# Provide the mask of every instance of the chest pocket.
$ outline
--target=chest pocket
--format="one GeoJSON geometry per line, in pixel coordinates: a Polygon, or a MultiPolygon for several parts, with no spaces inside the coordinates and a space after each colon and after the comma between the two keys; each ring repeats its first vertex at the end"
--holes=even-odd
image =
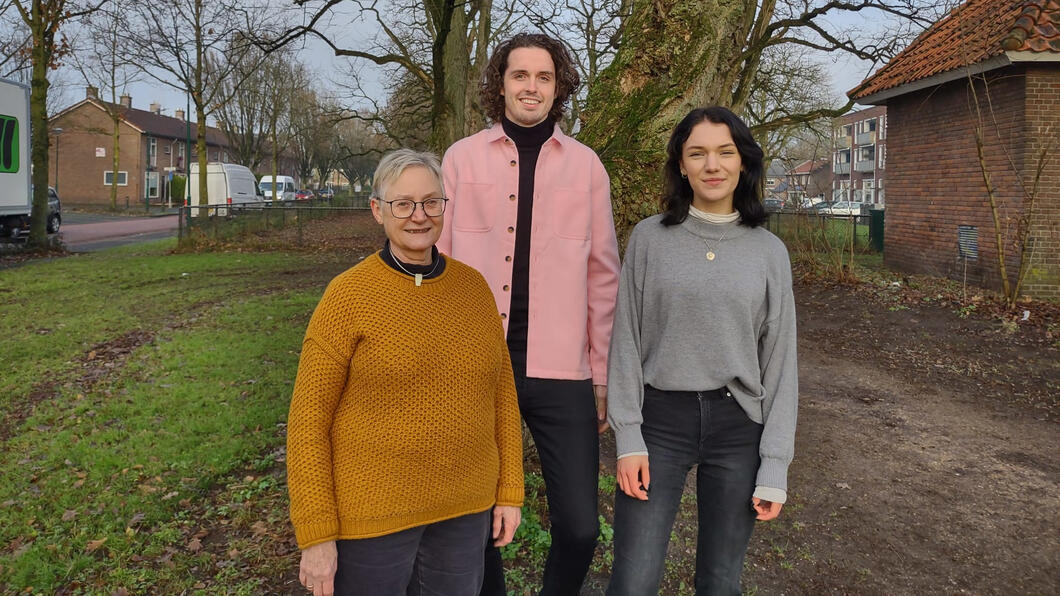
{"type": "Polygon", "coordinates": [[[456,196],[449,197],[452,211],[450,222],[454,230],[469,232],[486,232],[492,230],[498,197],[494,196],[494,184],[488,183],[480,183],[458,182],[456,190],[456,196]]]}
{"type": "Polygon", "coordinates": [[[592,219],[592,207],[589,195],[586,191],[581,190],[557,188],[547,192],[553,195],[551,210],[554,229],[557,236],[570,239],[585,240],[589,239],[592,219]]]}

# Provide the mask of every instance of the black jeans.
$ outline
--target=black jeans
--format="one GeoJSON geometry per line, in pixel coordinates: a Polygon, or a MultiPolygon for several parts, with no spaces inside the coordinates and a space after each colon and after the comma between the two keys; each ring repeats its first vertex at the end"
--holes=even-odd
{"type": "Polygon", "coordinates": [[[608,596],[643,596],[657,593],[665,567],[666,551],[688,472],[697,465],[698,530],[695,581],[696,595],[739,595],[742,566],[755,519],[751,501],[760,460],[759,448],[762,426],[752,421],[726,389],[701,392],[664,392],[649,387],[645,390],[642,431],[649,455],[650,489],[648,501],[639,501],[616,490],[613,573],[607,592],[608,596]]]}
{"type": "MultiPolygon", "coordinates": [[[[526,378],[516,373],[516,384],[521,414],[532,434],[540,459],[546,490],[550,523],[551,546],[543,574],[541,596],[578,595],[593,557],[599,529],[597,499],[599,460],[599,446],[594,395],[591,380],[578,381],[526,378]]],[[[500,556],[496,548],[489,546],[486,553],[486,569],[482,592],[483,596],[506,596],[500,556]]]]}
{"type": "Polygon", "coordinates": [[[340,596],[473,596],[479,592],[483,576],[480,553],[492,519],[490,512],[486,511],[429,524],[374,538],[337,541],[338,569],[335,578],[335,595],[340,596]]]}

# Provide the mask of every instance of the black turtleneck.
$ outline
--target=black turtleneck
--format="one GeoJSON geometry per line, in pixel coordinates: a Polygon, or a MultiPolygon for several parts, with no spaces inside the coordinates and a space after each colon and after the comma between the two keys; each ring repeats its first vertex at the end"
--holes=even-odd
{"type": "Polygon", "coordinates": [[[412,275],[418,274],[422,274],[424,279],[429,279],[437,277],[444,271],[446,264],[444,257],[440,256],[439,252],[436,246],[432,247],[431,252],[431,264],[426,265],[405,263],[396,259],[390,249],[390,242],[388,238],[385,242],[380,256],[387,265],[399,272],[412,275]]]}
{"type": "Polygon", "coordinates": [[[501,125],[505,133],[516,144],[519,160],[518,206],[511,290],[511,306],[509,312],[507,341],[514,371],[525,376],[528,321],[530,248],[536,165],[542,145],[553,135],[554,125],[549,119],[530,127],[522,127],[503,116],[501,125]]]}

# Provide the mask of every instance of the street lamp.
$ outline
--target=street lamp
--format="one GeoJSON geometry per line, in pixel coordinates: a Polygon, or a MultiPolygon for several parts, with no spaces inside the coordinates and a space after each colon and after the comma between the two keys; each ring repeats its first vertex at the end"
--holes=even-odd
{"type": "Polygon", "coordinates": [[[59,136],[64,132],[62,128],[57,127],[50,130],[55,137],[56,148],[55,151],[55,182],[54,184],[57,195],[59,191],[59,136]]]}

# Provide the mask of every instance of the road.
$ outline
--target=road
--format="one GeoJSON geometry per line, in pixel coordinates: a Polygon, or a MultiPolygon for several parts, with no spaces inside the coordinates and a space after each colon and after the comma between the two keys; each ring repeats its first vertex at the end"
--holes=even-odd
{"type": "Polygon", "coordinates": [[[64,222],[59,233],[68,250],[75,252],[89,252],[111,247],[131,244],[170,237],[175,234],[178,226],[177,215],[168,215],[156,217],[135,218],[88,214],[69,213],[64,215],[64,222]]]}

